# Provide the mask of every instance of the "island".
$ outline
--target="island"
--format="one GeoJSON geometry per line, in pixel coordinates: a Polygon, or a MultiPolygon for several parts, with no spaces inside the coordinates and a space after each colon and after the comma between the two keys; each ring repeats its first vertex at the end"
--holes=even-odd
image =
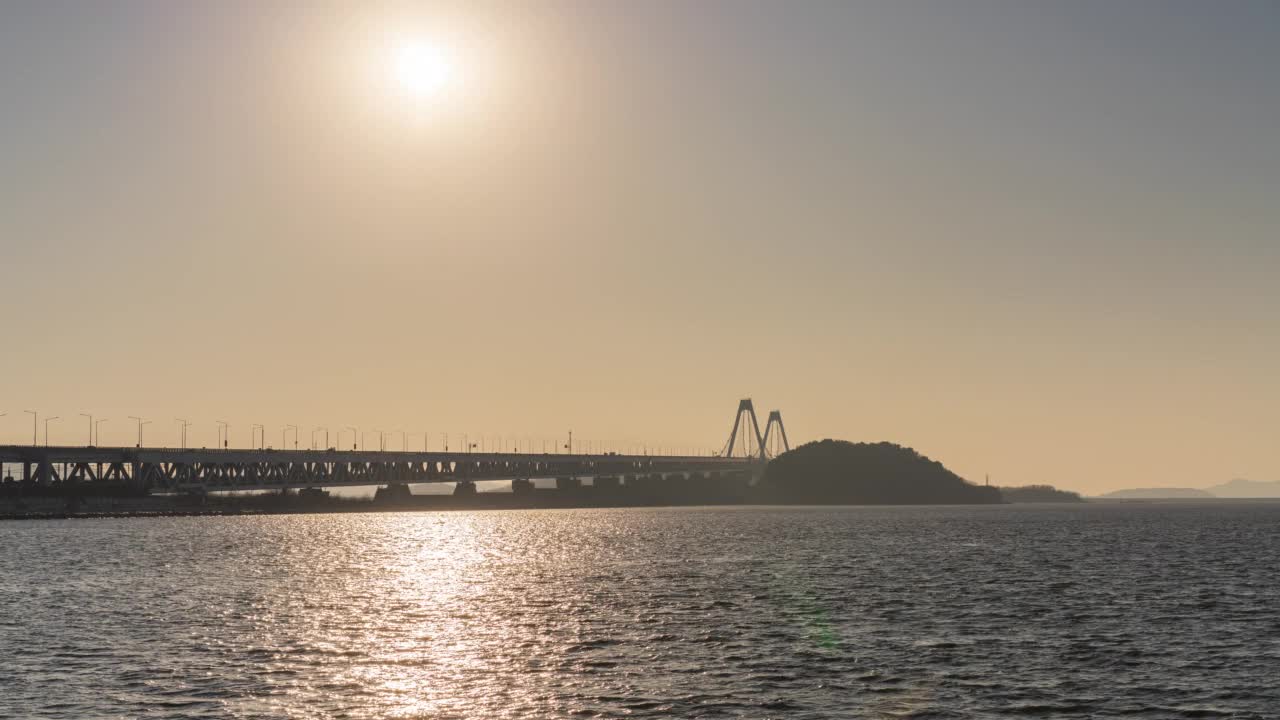
{"type": "Polygon", "coordinates": [[[1041,484],[1034,484],[1025,486],[1013,487],[1000,487],[999,491],[1005,501],[1011,503],[1081,503],[1086,502],[1080,494],[1073,492],[1059,489],[1049,485],[1041,484]]]}
{"type": "Polygon", "coordinates": [[[968,482],[941,464],[909,448],[888,442],[858,443],[828,439],[806,444],[779,456],[769,463],[753,499],[759,502],[787,504],[996,504],[1004,501],[998,488],[976,485],[968,482]]]}
{"type": "Polygon", "coordinates": [[[1165,487],[1167,488],[1137,488],[1117,490],[1100,495],[1099,499],[1118,500],[1144,500],[1167,499],[1212,499],[1216,497],[1214,494],[1201,489],[1165,487]]]}
{"type": "Polygon", "coordinates": [[[1237,477],[1229,482],[1209,487],[1207,491],[1217,498],[1238,499],[1275,499],[1280,498],[1280,482],[1251,480],[1237,477]]]}

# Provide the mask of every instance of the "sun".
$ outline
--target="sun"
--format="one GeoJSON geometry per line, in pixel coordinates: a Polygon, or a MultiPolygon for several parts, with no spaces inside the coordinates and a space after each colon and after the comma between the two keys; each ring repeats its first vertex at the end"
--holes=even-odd
{"type": "Polygon", "coordinates": [[[453,56],[441,45],[423,40],[413,40],[400,43],[394,48],[391,60],[391,79],[398,90],[412,100],[422,101],[440,98],[456,81],[456,70],[453,56]]]}

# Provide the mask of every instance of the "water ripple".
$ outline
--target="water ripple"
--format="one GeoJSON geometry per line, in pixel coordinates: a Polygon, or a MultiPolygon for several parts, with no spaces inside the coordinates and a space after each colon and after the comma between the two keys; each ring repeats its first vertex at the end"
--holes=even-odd
{"type": "Polygon", "coordinates": [[[11,522],[0,525],[0,603],[0,717],[345,718],[705,717],[710,718],[1264,718],[1280,708],[1273,672],[1280,663],[1279,504],[1152,505],[1068,507],[636,509],[11,522]]]}

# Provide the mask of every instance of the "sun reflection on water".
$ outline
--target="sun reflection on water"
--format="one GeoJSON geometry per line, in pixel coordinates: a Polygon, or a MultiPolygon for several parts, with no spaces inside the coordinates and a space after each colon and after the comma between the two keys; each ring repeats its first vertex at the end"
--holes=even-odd
{"type": "Polygon", "coordinates": [[[59,718],[78,716],[47,706],[54,685],[66,705],[104,717],[325,718],[731,717],[959,715],[1019,715],[1033,703],[1080,702],[1083,714],[1115,714],[1109,699],[1141,685],[1155,689],[1140,699],[1163,707],[1137,717],[1167,717],[1169,696],[1190,708],[1223,707],[1251,717],[1276,705],[1266,651],[1250,633],[1280,599],[1280,589],[1260,571],[1277,552],[1274,510],[1083,509],[1057,516],[1013,509],[690,509],[331,515],[98,521],[0,526],[0,538],[21,551],[0,556],[0,598],[24,614],[0,628],[0,715],[59,718]],[[1151,545],[1193,531],[1213,542],[1192,544],[1169,572],[1152,574],[1140,555],[1116,556],[1109,547],[1151,545]],[[1091,695],[1067,695],[1057,685],[1065,666],[1091,695]],[[1084,520],[1094,529],[1091,552],[1070,554],[1084,520]],[[965,542],[981,531],[996,551],[976,554],[965,542]],[[1195,617],[1185,628],[1160,617],[1195,617]],[[1128,667],[1122,680],[1104,668],[1128,667]],[[1046,594],[1050,582],[1069,590],[1046,594]],[[1179,663],[1170,673],[1159,658],[1179,663]]]}

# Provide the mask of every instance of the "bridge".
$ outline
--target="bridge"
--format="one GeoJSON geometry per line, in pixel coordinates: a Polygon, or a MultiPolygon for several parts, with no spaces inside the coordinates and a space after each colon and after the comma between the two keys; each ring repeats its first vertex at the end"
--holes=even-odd
{"type": "Polygon", "coordinates": [[[532,489],[534,480],[553,479],[560,489],[580,486],[583,478],[591,478],[594,485],[618,486],[656,481],[686,481],[755,475],[770,457],[789,448],[779,411],[773,411],[762,434],[750,399],[742,400],[728,441],[719,454],[703,456],[600,453],[596,454],[449,451],[419,452],[354,450],[186,449],[130,447],[0,446],[0,466],[20,466],[20,478],[3,478],[7,485],[118,487],[144,492],[205,492],[358,486],[395,486],[424,483],[455,483],[455,494],[472,494],[478,481],[511,480],[513,491],[532,489]]]}

